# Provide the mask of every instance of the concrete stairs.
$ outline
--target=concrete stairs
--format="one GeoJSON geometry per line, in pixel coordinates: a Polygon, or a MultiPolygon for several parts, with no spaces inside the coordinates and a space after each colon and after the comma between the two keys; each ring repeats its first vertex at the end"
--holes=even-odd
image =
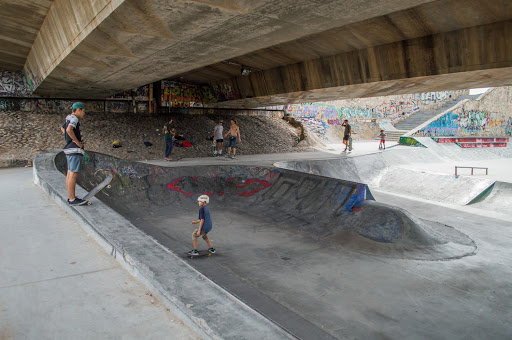
{"type": "MultiPolygon", "coordinates": [[[[402,136],[409,131],[407,130],[385,130],[386,137],[386,141],[394,141],[398,142],[401,136],[402,136]]],[[[380,140],[380,137],[377,136],[376,140],[380,140]]]]}
{"type": "Polygon", "coordinates": [[[449,109],[457,104],[463,100],[468,99],[475,99],[479,97],[479,95],[463,95],[454,100],[448,102],[437,110],[423,110],[413,114],[405,120],[401,121],[395,125],[395,129],[409,131],[417,127],[422,124],[428,120],[449,109]]]}

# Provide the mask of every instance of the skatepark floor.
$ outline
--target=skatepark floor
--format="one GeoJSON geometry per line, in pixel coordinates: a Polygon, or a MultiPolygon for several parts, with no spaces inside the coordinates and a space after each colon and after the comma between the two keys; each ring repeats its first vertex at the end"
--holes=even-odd
{"type": "MultiPolygon", "coordinates": [[[[512,255],[512,224],[508,210],[499,212],[446,204],[380,190],[372,190],[376,200],[404,208],[419,217],[448,225],[469,236],[478,245],[475,255],[444,261],[423,261],[382,257],[341,247],[334,239],[317,239],[297,232],[276,228],[266,216],[250,216],[236,209],[214,210],[214,221],[219,230],[212,232],[212,241],[219,252],[211,257],[189,260],[188,264],[298,338],[312,338],[311,333],[326,338],[363,338],[374,339],[391,338],[508,339],[512,331],[512,267],[509,260],[512,255]]],[[[177,334],[176,338],[197,338],[193,330],[179,323],[178,318],[148,295],[146,290],[81,231],[78,224],[31,183],[29,169],[9,169],[0,171],[2,184],[2,218],[10,228],[2,228],[2,268],[1,335],[37,334],[43,337],[75,337],[83,331],[129,338],[142,334],[177,334]],[[83,320],[83,314],[68,311],[83,308],[99,313],[97,318],[83,320]],[[99,277],[113,272],[124,277],[99,277]],[[49,314],[52,322],[42,322],[42,316],[49,314]],[[132,289],[124,290],[126,281],[132,289]]],[[[233,160],[221,158],[201,159],[184,159],[178,162],[152,161],[154,165],[175,167],[188,165],[249,164],[269,165],[285,159],[319,159],[363,156],[369,154],[399,150],[400,146],[379,151],[377,142],[354,143],[354,150],[348,154],[317,152],[301,154],[242,155],[233,160]]],[[[191,228],[188,221],[197,217],[195,212],[191,215],[157,216],[138,216],[141,228],[168,249],[189,250],[191,228]],[[172,229],[167,222],[171,219],[183,225],[183,229],[172,229]]],[[[493,159],[491,164],[499,170],[489,172],[507,178],[500,159],[493,159]]],[[[446,171],[432,164],[430,170],[446,171]]],[[[251,338],[250,334],[239,334],[240,338],[251,338]]],[[[451,165],[440,163],[448,169],[451,165]]]]}
{"type": "Polygon", "coordinates": [[[0,239],[0,339],[148,339],[200,339],[198,335],[188,327],[143,285],[126,271],[113,257],[106,253],[74,219],[63,211],[51,198],[32,182],[32,168],[0,169],[0,214],[1,218],[0,239]]]}

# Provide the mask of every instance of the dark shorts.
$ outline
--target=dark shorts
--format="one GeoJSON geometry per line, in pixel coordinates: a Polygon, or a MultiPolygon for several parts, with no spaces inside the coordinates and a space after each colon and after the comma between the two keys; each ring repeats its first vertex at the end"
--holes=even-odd
{"type": "Polygon", "coordinates": [[[237,139],[239,138],[236,137],[229,137],[228,142],[228,143],[227,147],[230,148],[236,148],[237,139]]]}
{"type": "Polygon", "coordinates": [[[222,143],[223,141],[223,139],[216,139],[217,144],[218,143],[222,143]]]}
{"type": "Polygon", "coordinates": [[[343,138],[343,140],[349,140],[349,135],[345,135],[343,138]]]}

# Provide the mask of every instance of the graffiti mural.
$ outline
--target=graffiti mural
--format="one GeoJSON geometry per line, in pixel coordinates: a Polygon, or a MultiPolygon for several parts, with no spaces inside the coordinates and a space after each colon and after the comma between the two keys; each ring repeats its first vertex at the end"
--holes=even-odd
{"type": "Polygon", "coordinates": [[[401,136],[399,142],[400,145],[412,146],[419,147],[425,147],[422,143],[418,142],[415,138],[409,137],[405,137],[401,136]]]}
{"type": "Polygon", "coordinates": [[[20,72],[0,71],[0,97],[23,97],[30,96],[32,92],[25,76],[24,73],[20,72]]]}
{"type": "Polygon", "coordinates": [[[449,112],[416,132],[414,136],[428,136],[432,137],[449,136],[495,136],[510,135],[512,131],[511,126],[511,118],[502,113],[460,109],[459,112],[449,112]]]}

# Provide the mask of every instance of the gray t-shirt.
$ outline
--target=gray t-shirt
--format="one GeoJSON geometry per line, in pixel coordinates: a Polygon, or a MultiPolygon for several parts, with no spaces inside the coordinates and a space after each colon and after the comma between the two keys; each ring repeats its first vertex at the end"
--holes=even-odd
{"type": "Polygon", "coordinates": [[[214,129],[214,136],[215,140],[219,139],[223,139],[223,126],[221,125],[216,125],[214,129]]]}

